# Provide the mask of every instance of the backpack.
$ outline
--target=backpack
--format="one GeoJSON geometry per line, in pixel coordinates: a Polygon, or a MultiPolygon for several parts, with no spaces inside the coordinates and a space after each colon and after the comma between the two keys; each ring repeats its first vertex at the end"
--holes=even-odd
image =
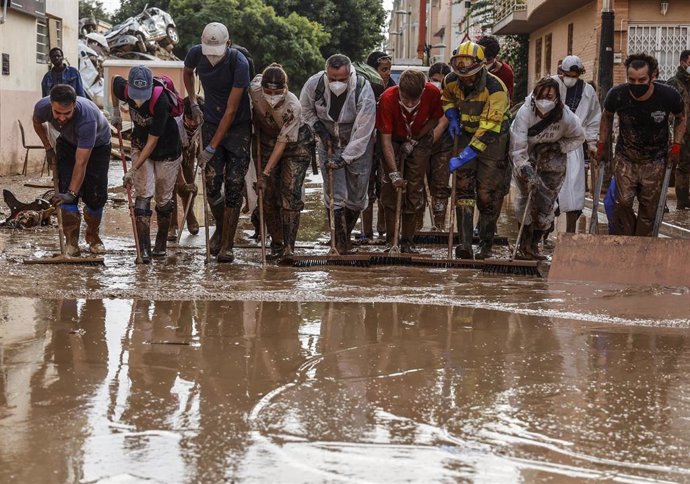
{"type": "MultiPolygon", "coordinates": [[[[149,101],[149,113],[153,116],[156,103],[162,94],[165,92],[172,106],[170,113],[171,117],[177,117],[183,115],[184,111],[184,100],[177,91],[171,78],[165,75],[153,76],[153,89],[151,97],[149,101]]],[[[125,97],[128,97],[128,86],[125,86],[125,97]]]]}
{"type": "Polygon", "coordinates": [[[230,70],[234,73],[235,68],[237,60],[238,52],[242,53],[248,61],[249,67],[250,80],[255,77],[255,68],[252,56],[247,49],[237,44],[233,44],[230,49],[231,53],[230,64],[230,70]]]}
{"type": "MultiPolygon", "coordinates": [[[[357,80],[355,92],[355,103],[358,104],[361,92],[367,81],[369,81],[376,98],[376,100],[385,89],[383,81],[379,74],[374,69],[367,65],[357,62],[352,64],[355,68],[357,80]]],[[[320,77],[315,90],[315,102],[321,101],[324,106],[326,105],[324,94],[325,88],[324,74],[320,77]]]]}

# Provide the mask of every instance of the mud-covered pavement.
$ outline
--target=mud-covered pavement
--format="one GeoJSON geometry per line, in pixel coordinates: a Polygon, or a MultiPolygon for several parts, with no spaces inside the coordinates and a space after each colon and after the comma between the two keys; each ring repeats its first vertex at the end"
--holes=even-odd
{"type": "MultiPolygon", "coordinates": [[[[259,252],[246,236],[252,232],[246,215],[235,265],[204,264],[203,234],[182,237],[180,247],[171,246],[169,259],[136,267],[124,192],[116,186],[121,176],[113,164],[104,240],[108,250],[105,267],[25,265],[22,259],[48,256],[58,248],[55,228],[0,231],[0,482],[581,482],[690,482],[690,290],[682,287],[591,285],[579,283],[551,283],[543,279],[484,275],[475,271],[399,267],[298,269],[274,266],[261,268],[259,252]]],[[[325,226],[317,188],[311,183],[307,191],[308,210],[298,236],[299,253],[324,253],[325,226]]],[[[25,202],[46,190],[22,187],[25,178],[0,179],[25,202]]],[[[498,231],[514,239],[515,222],[508,204],[498,231]]],[[[678,226],[689,225],[690,213],[669,214],[678,226]]]]}

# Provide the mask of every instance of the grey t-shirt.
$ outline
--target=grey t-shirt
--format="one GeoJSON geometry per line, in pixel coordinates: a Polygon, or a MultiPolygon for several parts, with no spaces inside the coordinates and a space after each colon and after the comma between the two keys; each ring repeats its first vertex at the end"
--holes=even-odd
{"type": "Polygon", "coordinates": [[[109,144],[111,140],[111,131],[107,120],[96,104],[85,98],[77,97],[75,109],[73,116],[65,125],[59,125],[53,118],[50,97],[46,96],[36,103],[34,110],[34,115],[41,123],[50,122],[53,127],[60,132],[60,136],[70,144],[79,148],[89,148],[100,147],[109,144]]]}

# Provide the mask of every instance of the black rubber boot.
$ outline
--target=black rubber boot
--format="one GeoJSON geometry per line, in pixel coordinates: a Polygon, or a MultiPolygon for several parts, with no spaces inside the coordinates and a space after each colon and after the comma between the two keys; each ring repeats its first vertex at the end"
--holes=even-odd
{"type": "Polygon", "coordinates": [[[367,208],[363,210],[361,215],[362,217],[363,230],[362,231],[362,239],[373,240],[374,235],[373,230],[373,204],[374,203],[370,202],[367,208]]]}
{"type": "Polygon", "coordinates": [[[566,233],[576,233],[577,222],[582,212],[580,211],[570,211],[566,213],[566,233]]]}
{"type": "Polygon", "coordinates": [[[545,260],[548,258],[540,253],[539,244],[544,233],[544,231],[538,230],[533,230],[533,234],[531,242],[531,252],[533,260],[545,260]]]}
{"type": "Polygon", "coordinates": [[[188,232],[193,235],[197,235],[199,231],[199,223],[194,213],[194,204],[196,195],[189,193],[180,193],[182,204],[182,209],[186,208],[191,196],[191,203],[189,213],[186,219],[187,227],[188,232]]]}
{"type": "Polygon", "coordinates": [[[395,215],[395,210],[386,208],[384,208],[383,217],[385,221],[384,224],[387,228],[385,235],[386,244],[390,247],[393,243],[394,234],[395,230],[395,222],[396,224],[395,215]]]}
{"type": "Polygon", "coordinates": [[[472,247],[473,235],[473,226],[474,206],[461,206],[456,208],[456,214],[460,244],[456,247],[455,254],[456,258],[463,259],[473,259],[472,247]]]}
{"type": "Polygon", "coordinates": [[[150,221],[151,215],[136,215],[135,220],[137,230],[138,242],[141,254],[142,262],[146,264],[150,263],[151,259],[150,221]]]}
{"type": "Polygon", "coordinates": [[[234,239],[238,223],[241,208],[227,207],[224,209],[223,220],[223,229],[220,249],[216,260],[220,263],[232,263],[234,260],[234,254],[233,250],[234,244],[234,239]]]}
{"type": "Polygon", "coordinates": [[[294,248],[296,240],[296,236],[298,231],[300,218],[300,211],[292,210],[282,210],[281,214],[283,233],[283,239],[284,247],[282,255],[282,259],[290,258],[294,253],[294,248]]]}
{"type": "Polygon", "coordinates": [[[156,207],[157,221],[157,231],[154,248],[151,254],[154,258],[166,257],[168,236],[172,218],[173,211],[172,213],[173,202],[169,201],[165,207],[156,207]]]}
{"type": "Polygon", "coordinates": [[[378,236],[380,239],[385,237],[387,232],[386,228],[386,224],[387,220],[384,207],[379,199],[377,202],[377,228],[378,236]]]}
{"type": "Polygon", "coordinates": [[[356,225],[360,215],[360,211],[350,210],[352,209],[345,208],[345,215],[347,227],[347,249],[350,254],[353,250],[351,239],[351,235],[356,225]]]}
{"type": "Polygon", "coordinates": [[[675,189],[676,197],[677,201],[676,210],[684,210],[690,208],[690,182],[688,173],[683,173],[676,170],[675,175],[675,189]]]}
{"type": "Polygon", "coordinates": [[[475,254],[475,258],[482,260],[491,257],[496,225],[494,216],[480,215],[479,224],[479,235],[480,241],[478,250],[475,254]]]}
{"type": "Polygon", "coordinates": [[[215,229],[209,241],[209,246],[211,255],[216,256],[220,253],[221,241],[223,230],[225,203],[221,200],[220,204],[213,205],[209,202],[213,216],[215,220],[215,229]]]}
{"type": "Polygon", "coordinates": [[[348,226],[345,210],[344,208],[334,209],[335,237],[335,243],[337,251],[340,255],[344,255],[348,253],[349,239],[347,230],[348,226]]]}
{"type": "Polygon", "coordinates": [[[400,247],[401,253],[408,253],[415,254],[419,253],[416,249],[413,242],[416,229],[416,225],[419,217],[417,213],[409,214],[402,214],[401,227],[401,238],[400,247]]]}
{"type": "Polygon", "coordinates": [[[269,208],[265,206],[264,211],[264,218],[268,233],[271,239],[270,248],[270,252],[267,257],[270,260],[276,260],[282,257],[284,246],[282,221],[279,207],[273,207],[269,208]]]}
{"type": "Polygon", "coordinates": [[[65,238],[65,255],[72,257],[76,257],[80,256],[79,241],[79,236],[81,221],[81,215],[77,208],[77,211],[67,210],[61,207],[63,227],[63,231],[65,238]]]}

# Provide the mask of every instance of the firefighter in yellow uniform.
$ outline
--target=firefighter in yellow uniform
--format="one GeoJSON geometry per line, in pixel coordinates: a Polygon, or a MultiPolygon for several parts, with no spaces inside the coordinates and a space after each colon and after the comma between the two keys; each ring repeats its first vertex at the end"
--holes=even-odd
{"type": "Polygon", "coordinates": [[[472,258],[483,259],[491,256],[495,230],[505,186],[505,174],[509,163],[507,153],[509,137],[509,95],[506,87],[500,79],[487,71],[482,47],[468,40],[457,48],[450,62],[453,71],[445,77],[442,86],[442,98],[445,114],[449,122],[449,134],[454,138],[459,136],[461,153],[449,160],[449,169],[457,179],[456,209],[460,242],[455,252],[457,258],[472,258]],[[472,254],[473,217],[475,205],[479,211],[479,247],[476,254],[472,254]]]}

